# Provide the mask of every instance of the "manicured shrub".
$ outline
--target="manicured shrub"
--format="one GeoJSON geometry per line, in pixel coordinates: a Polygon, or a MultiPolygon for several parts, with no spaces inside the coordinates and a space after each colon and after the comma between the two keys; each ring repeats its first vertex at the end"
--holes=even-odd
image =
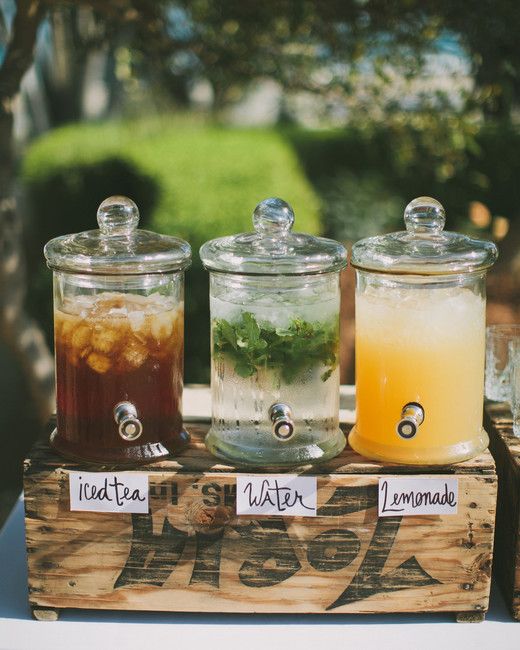
{"type": "Polygon", "coordinates": [[[201,267],[198,255],[199,246],[207,239],[252,229],[251,213],[257,203],[268,196],[280,196],[292,204],[296,214],[296,229],[316,233],[320,231],[319,204],[316,195],[301,170],[290,143],[275,129],[234,129],[194,123],[184,119],[160,119],[71,125],[51,132],[33,143],[24,157],[22,176],[31,208],[32,220],[29,243],[32,278],[29,307],[51,332],[51,301],[50,272],[44,272],[41,248],[50,237],[96,227],[95,215],[98,204],[109,195],[122,194],[131,196],[141,208],[141,227],[186,238],[192,245],[194,262],[186,277],[186,381],[204,381],[208,379],[209,355],[208,275],[201,267]]]}

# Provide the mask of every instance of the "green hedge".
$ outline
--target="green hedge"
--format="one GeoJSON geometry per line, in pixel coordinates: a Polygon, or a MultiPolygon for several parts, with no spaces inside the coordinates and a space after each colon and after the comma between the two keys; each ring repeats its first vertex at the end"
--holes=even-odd
{"type": "Polygon", "coordinates": [[[187,273],[186,302],[186,381],[203,381],[208,379],[209,343],[209,328],[207,275],[201,268],[198,256],[199,246],[209,238],[251,229],[251,213],[256,203],[269,196],[280,196],[292,204],[296,214],[296,229],[316,233],[321,231],[318,199],[302,171],[290,143],[278,131],[266,129],[233,129],[176,119],[161,119],[72,125],[53,131],[34,142],[28,150],[23,162],[22,177],[30,204],[33,221],[29,241],[32,278],[29,305],[34,315],[44,322],[50,334],[51,310],[50,273],[44,270],[40,247],[51,237],[96,227],[96,210],[99,203],[110,194],[125,194],[134,199],[141,210],[141,226],[187,239],[193,247],[194,265],[187,273]]]}

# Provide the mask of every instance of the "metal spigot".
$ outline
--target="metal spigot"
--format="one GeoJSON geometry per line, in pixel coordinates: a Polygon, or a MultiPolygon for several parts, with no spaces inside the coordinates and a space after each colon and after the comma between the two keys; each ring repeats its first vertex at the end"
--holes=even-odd
{"type": "Polygon", "coordinates": [[[418,402],[408,402],[403,408],[401,414],[401,419],[397,425],[397,432],[400,437],[406,439],[411,439],[416,435],[419,427],[424,420],[424,409],[418,402]]]}
{"type": "Polygon", "coordinates": [[[273,434],[276,439],[280,441],[288,441],[294,434],[294,423],[292,419],[292,410],[288,405],[281,403],[274,403],[269,409],[269,416],[273,424],[273,434]]]}
{"type": "Polygon", "coordinates": [[[126,441],[133,441],[139,438],[143,431],[143,426],[137,415],[137,408],[130,402],[125,401],[117,404],[114,408],[114,418],[118,426],[118,432],[122,439],[126,441]]]}

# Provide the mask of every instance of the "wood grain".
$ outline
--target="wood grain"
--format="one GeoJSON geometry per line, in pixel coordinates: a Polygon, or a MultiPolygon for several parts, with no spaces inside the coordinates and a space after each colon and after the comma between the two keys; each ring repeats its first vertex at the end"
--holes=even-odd
{"type": "Polygon", "coordinates": [[[494,571],[499,581],[506,600],[516,620],[520,620],[520,438],[513,435],[512,416],[508,403],[487,402],[485,406],[485,421],[490,437],[490,448],[495,458],[499,482],[496,529],[496,549],[494,571]]]}
{"type": "Polygon", "coordinates": [[[91,466],[61,459],[44,442],[37,445],[25,464],[25,499],[30,603],[33,608],[79,608],[176,611],[312,613],[436,612],[447,611],[483,614],[488,609],[497,483],[492,456],[487,452],[471,461],[447,467],[415,468],[368,461],[348,449],[336,459],[315,468],[303,467],[289,473],[313,474],[318,477],[318,516],[314,518],[235,516],[235,479],[240,470],[215,463],[203,446],[204,426],[192,426],[193,444],[182,456],[144,467],[123,469],[149,473],[150,513],[141,515],[70,512],[68,472],[73,469],[106,471],[112,467],[91,466]],[[377,486],[380,475],[456,476],[459,483],[459,504],[457,515],[377,518],[377,486]]]}

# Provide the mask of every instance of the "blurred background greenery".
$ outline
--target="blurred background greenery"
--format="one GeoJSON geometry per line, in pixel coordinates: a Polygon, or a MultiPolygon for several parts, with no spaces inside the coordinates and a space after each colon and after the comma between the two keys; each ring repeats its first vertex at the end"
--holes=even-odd
{"type": "MultiPolygon", "coordinates": [[[[298,230],[325,234],[348,243],[368,235],[401,228],[403,208],[414,196],[433,195],[446,206],[449,227],[497,241],[502,256],[489,280],[489,321],[518,321],[520,274],[520,112],[520,8],[515,0],[395,0],[280,0],[72,1],[0,0],[0,263],[2,396],[0,423],[10,439],[0,473],[0,520],[20,486],[20,463],[52,404],[52,332],[51,275],[44,265],[41,249],[50,237],[95,227],[96,206],[110,194],[126,194],[140,206],[142,227],[187,238],[194,248],[194,265],[186,274],[186,382],[207,382],[209,358],[208,283],[196,251],[206,239],[250,229],[252,208],[262,199],[277,194],[294,205],[298,230]]],[[[344,280],[342,380],[352,381],[353,276],[347,273],[344,280]]]]}
{"type": "Polygon", "coordinates": [[[320,231],[319,202],[311,184],[302,173],[296,156],[281,134],[274,129],[240,130],[208,124],[197,124],[173,117],[63,127],[36,141],[27,152],[22,169],[22,176],[31,206],[37,206],[38,218],[32,231],[35,254],[32,260],[30,275],[35,280],[29,291],[28,305],[33,316],[45,326],[48,340],[52,341],[51,273],[42,264],[40,252],[45,242],[57,235],[97,227],[95,216],[98,203],[114,193],[130,195],[140,207],[142,227],[181,237],[190,242],[193,250],[193,263],[186,275],[186,332],[185,373],[187,382],[207,382],[209,378],[209,326],[208,277],[199,260],[198,249],[209,238],[251,229],[251,210],[262,199],[273,194],[289,197],[298,217],[298,228],[314,232],[320,231]]]}

